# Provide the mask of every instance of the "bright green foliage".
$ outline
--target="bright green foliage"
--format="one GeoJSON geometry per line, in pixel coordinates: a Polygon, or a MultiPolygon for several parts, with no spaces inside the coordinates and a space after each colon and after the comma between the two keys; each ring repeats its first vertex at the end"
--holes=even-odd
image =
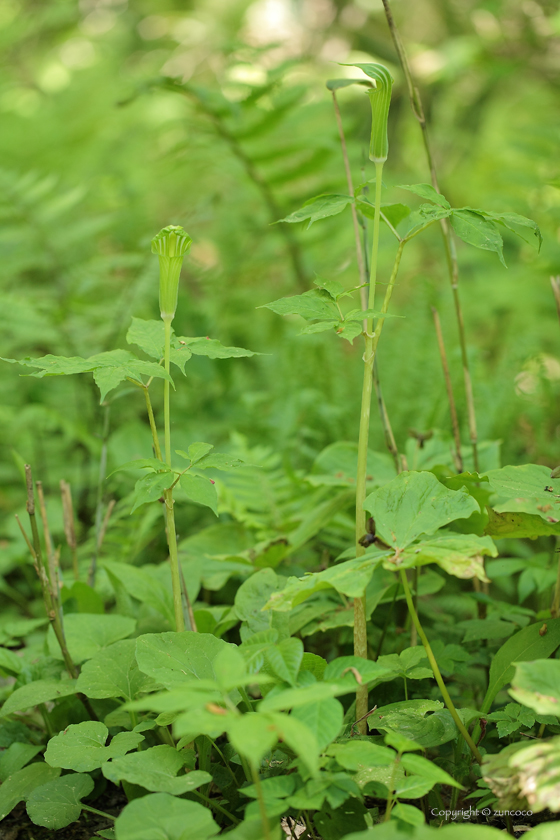
{"type": "Polygon", "coordinates": [[[37,762],[15,772],[4,780],[0,788],[0,820],[8,815],[19,802],[27,799],[34,790],[52,780],[56,779],[60,774],[60,769],[51,768],[43,762],[37,762]]]}
{"type": "Polygon", "coordinates": [[[76,693],[76,680],[61,680],[45,679],[43,680],[36,680],[28,684],[15,689],[5,702],[0,710],[0,714],[3,718],[18,711],[22,711],[39,704],[52,701],[76,693]]]}
{"type": "Polygon", "coordinates": [[[153,840],[157,838],[163,840],[186,840],[190,836],[195,836],[201,840],[207,840],[219,833],[219,827],[214,821],[209,811],[196,802],[180,799],[164,793],[157,793],[135,800],[127,805],[115,824],[115,828],[117,840],[153,840]]]}
{"type": "MultiPolygon", "coordinates": [[[[79,663],[91,658],[101,650],[132,634],[135,628],[135,621],[128,617],[114,614],[110,615],[86,614],[72,613],[65,617],[65,631],[67,644],[74,662],[79,663]]],[[[63,659],[52,630],[49,628],[47,639],[51,655],[56,658],[63,659]]]]}
{"type": "Polygon", "coordinates": [[[447,490],[431,473],[412,472],[404,473],[368,497],[365,504],[366,510],[374,517],[377,532],[387,545],[403,550],[422,535],[429,535],[456,519],[466,518],[479,509],[475,501],[464,489],[456,491],[447,490]]]}
{"type": "Polygon", "coordinates": [[[533,661],[515,663],[515,676],[511,678],[512,686],[509,693],[518,701],[532,709],[540,715],[551,715],[556,717],[560,716],[560,661],[556,660],[537,659],[533,661]]]}
{"type": "Polygon", "coordinates": [[[167,745],[159,745],[143,751],[133,753],[127,756],[111,756],[112,760],[103,764],[102,771],[105,777],[116,784],[123,780],[131,784],[138,785],[150,791],[167,793],[178,796],[195,789],[211,781],[212,777],[208,773],[199,771],[192,771],[186,774],[178,775],[183,768],[183,759],[180,752],[167,745]]]}
{"type": "Polygon", "coordinates": [[[493,657],[489,674],[489,682],[487,692],[481,708],[481,712],[487,712],[500,689],[512,680],[515,672],[514,663],[519,662],[524,662],[549,656],[555,651],[560,644],[560,618],[546,622],[546,633],[540,634],[541,626],[534,624],[524,628],[509,639],[498,651],[493,657]]]}
{"type": "Polygon", "coordinates": [[[143,383],[143,376],[162,378],[172,383],[171,377],[157,364],[140,360],[127,350],[114,350],[99,354],[86,359],[75,357],[70,358],[59,356],[48,355],[38,359],[26,358],[21,360],[9,359],[4,360],[30,368],[37,368],[38,372],[29,375],[36,377],[69,375],[87,372],[92,372],[94,380],[100,391],[100,402],[103,403],[108,392],[117,387],[120,383],[129,378],[138,383],[143,383]]]}
{"type": "Polygon", "coordinates": [[[353,197],[345,195],[321,195],[306,201],[301,209],[278,221],[283,222],[295,223],[304,221],[308,222],[306,229],[309,229],[314,222],[341,213],[347,206],[353,202],[353,197]]]}
{"type": "Polygon", "coordinates": [[[81,799],[88,795],[92,792],[94,785],[92,778],[86,774],[69,774],[48,782],[33,790],[27,800],[27,812],[33,823],[55,830],[66,826],[78,819],[82,810],[81,799]]]}
{"type": "Polygon", "coordinates": [[[100,767],[109,759],[124,755],[134,749],[144,740],[144,736],[134,732],[121,732],[113,737],[109,745],[105,746],[109,733],[108,729],[103,723],[96,721],[88,721],[70,726],[50,740],[45,755],[45,760],[50,766],[73,770],[79,773],[89,772],[100,767]]]}

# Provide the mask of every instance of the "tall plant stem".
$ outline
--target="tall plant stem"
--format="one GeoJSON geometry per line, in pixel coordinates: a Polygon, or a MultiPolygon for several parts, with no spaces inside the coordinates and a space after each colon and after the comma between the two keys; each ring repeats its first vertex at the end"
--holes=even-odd
{"type": "MultiPolygon", "coordinates": [[[[442,232],[457,321],[462,361],[465,393],[468,417],[470,439],[473,451],[474,468],[478,473],[478,440],[476,418],[467,350],[464,323],[458,288],[459,272],[455,245],[451,229],[447,219],[441,219],[440,223],[442,232]]],[[[382,0],[388,24],[406,81],[412,111],[420,126],[433,189],[439,192],[439,186],[428,133],[426,120],[419,91],[414,82],[405,49],[391,11],[389,0],[382,0]]]]}
{"type": "Polygon", "coordinates": [[[405,570],[401,569],[400,572],[401,581],[410,614],[413,622],[422,641],[426,654],[445,703],[457,727],[463,736],[477,762],[482,764],[482,757],[479,751],[459,715],[455,707],[444,682],[436,660],[426,635],[421,625],[414,605],[405,570]]]}
{"type": "Polygon", "coordinates": [[[267,814],[259,775],[257,770],[252,763],[251,765],[252,777],[257,793],[263,829],[263,833],[265,840],[271,840],[270,826],[267,814]]]}
{"type": "MultiPolygon", "coordinates": [[[[401,471],[399,455],[380,385],[377,360],[374,360],[373,379],[386,445],[394,459],[397,471],[401,471]]],[[[351,203],[351,207],[357,262],[361,286],[360,293],[362,309],[366,310],[368,294],[365,287],[368,272],[367,259],[362,248],[360,224],[355,203],[351,203]]],[[[335,91],[332,91],[333,103],[341,147],[349,195],[354,195],[353,183],[346,142],[339,106],[335,91]]],[[[368,328],[365,321],[364,329],[368,328]]],[[[366,228],[363,235],[367,235],[366,228]]]]}
{"type": "MultiPolygon", "coordinates": [[[[364,507],[366,491],[367,459],[371,406],[374,361],[375,357],[373,323],[373,317],[367,317],[365,329],[365,351],[363,356],[364,366],[358,447],[357,479],[356,486],[356,557],[361,556],[365,550],[360,544],[360,540],[366,530],[366,514],[364,507]]],[[[379,236],[382,181],[383,163],[376,163],[376,186],[373,237],[370,267],[368,302],[368,309],[373,309],[375,298],[379,236]]],[[[365,596],[354,599],[354,655],[368,659],[367,643],[366,604],[365,596]]],[[[358,686],[356,697],[356,720],[362,719],[368,710],[368,695],[367,686],[358,686]]],[[[366,734],[367,722],[363,718],[358,725],[360,734],[366,734]]]]}
{"type": "Polygon", "coordinates": [[[162,454],[155,422],[154,414],[149,393],[148,387],[144,385],[144,392],[148,416],[153,440],[155,457],[162,461],[163,461],[162,454]]]}
{"type": "Polygon", "coordinates": [[[88,585],[94,587],[97,568],[98,550],[99,536],[102,528],[103,520],[103,488],[106,475],[109,433],[110,425],[110,404],[104,403],[104,413],[102,439],[102,445],[98,476],[97,495],[95,519],[95,536],[96,534],[95,546],[88,574],[88,585]]]}
{"type": "Polygon", "coordinates": [[[451,379],[447,359],[444,341],[438,312],[436,308],[432,306],[432,311],[440,355],[445,381],[449,404],[456,452],[456,465],[459,472],[463,472],[463,464],[461,450],[461,443],[459,426],[451,379]]]}
{"type": "MultiPolygon", "coordinates": [[[[167,538],[170,558],[171,572],[176,629],[179,633],[185,629],[185,625],[182,600],[181,584],[175,523],[173,492],[171,488],[164,492],[167,538]]],[[[170,384],[168,380],[164,380],[164,429],[165,463],[171,468],[170,402],[170,384]]],[[[169,374],[170,366],[171,318],[164,318],[164,363],[165,371],[169,374]]],[[[154,445],[157,438],[157,433],[154,438],[154,445]]]]}

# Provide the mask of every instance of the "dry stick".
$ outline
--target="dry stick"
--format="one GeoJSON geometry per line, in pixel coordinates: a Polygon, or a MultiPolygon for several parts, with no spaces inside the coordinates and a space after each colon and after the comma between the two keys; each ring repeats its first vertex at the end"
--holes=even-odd
{"type": "MultiPolygon", "coordinates": [[[[18,524],[28,546],[40,581],[47,615],[52,626],[67,669],[73,679],[77,678],[78,671],[69,653],[64,633],[62,614],[59,598],[54,595],[44,564],[35,513],[35,505],[32,474],[30,465],[25,465],[25,470],[27,493],[27,503],[26,507],[30,522],[32,534],[32,541],[29,540],[18,517],[16,516],[18,524]]],[[[99,720],[87,697],[81,693],[75,694],[85,707],[92,720],[99,720]]]]}
{"type": "Polygon", "coordinates": [[[102,438],[102,445],[98,477],[95,522],[96,546],[95,550],[93,554],[88,574],[88,585],[92,587],[95,585],[95,581],[97,566],[97,543],[101,529],[103,520],[103,486],[106,476],[110,415],[110,404],[104,403],[104,416],[102,438]]]}
{"type": "Polygon", "coordinates": [[[108,505],[99,534],[97,539],[96,546],[97,554],[99,555],[103,544],[107,529],[109,521],[117,501],[111,499],[108,505]]]}
{"type": "MultiPolygon", "coordinates": [[[[478,453],[477,444],[478,440],[475,409],[467,350],[463,316],[459,295],[458,284],[459,275],[456,251],[451,229],[447,219],[441,219],[440,223],[443,237],[457,320],[462,361],[465,392],[467,407],[470,439],[473,451],[474,470],[479,472],[478,453]]],[[[439,187],[428,135],[426,120],[419,91],[414,82],[406,53],[401,38],[390,9],[389,0],[382,0],[391,34],[405,77],[412,110],[420,126],[432,184],[435,190],[439,193],[439,187]]]]}
{"type": "MultiPolygon", "coordinates": [[[[377,357],[374,361],[373,378],[380,416],[384,432],[385,443],[395,462],[397,472],[401,472],[401,463],[392,428],[382,393],[379,378],[377,357]]],[[[361,286],[360,293],[362,309],[367,309],[367,290],[365,286],[369,270],[367,264],[367,247],[362,250],[359,219],[354,201],[351,206],[357,261],[361,286]]],[[[335,91],[333,89],[332,94],[334,108],[341,146],[349,194],[354,196],[354,191],[346,141],[339,106],[335,91]]],[[[367,325],[364,320],[364,331],[367,325]]],[[[364,236],[367,230],[364,226],[364,236]]]]}
{"type": "Polygon", "coordinates": [[[461,452],[461,445],[459,425],[449,369],[439,315],[436,308],[432,306],[432,311],[440,355],[445,381],[450,410],[456,453],[456,465],[459,472],[463,472],[463,464],[461,452]]]}
{"type": "Polygon", "coordinates": [[[560,319],[560,276],[552,277],[551,275],[550,280],[552,289],[555,299],[559,321],[560,319]]]}
{"type": "Polygon", "coordinates": [[[55,555],[53,548],[46,508],[42,484],[42,481],[36,481],[36,486],[39,503],[39,509],[43,527],[43,534],[46,548],[48,575],[50,580],[50,584],[54,599],[58,600],[59,594],[59,589],[57,576],[55,555]]]}
{"type": "Polygon", "coordinates": [[[79,573],[77,553],[77,543],[75,529],[74,514],[70,484],[61,479],[60,484],[60,489],[62,501],[64,530],[67,543],[70,549],[72,557],[73,574],[76,581],[79,580],[79,573]]]}

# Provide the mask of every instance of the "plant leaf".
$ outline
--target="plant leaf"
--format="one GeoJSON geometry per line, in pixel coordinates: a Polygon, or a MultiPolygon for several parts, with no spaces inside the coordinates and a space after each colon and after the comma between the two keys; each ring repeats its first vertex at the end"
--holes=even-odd
{"type": "Polygon", "coordinates": [[[560,619],[549,619],[547,623],[547,633],[542,636],[538,633],[542,626],[538,623],[527,626],[506,641],[493,657],[490,668],[488,689],[481,708],[483,714],[488,712],[496,695],[514,676],[514,663],[549,657],[560,645],[560,619]]]}
{"type": "Polygon", "coordinates": [[[436,204],[444,209],[450,209],[451,205],[444,196],[439,193],[430,184],[417,184],[415,185],[399,185],[399,188],[409,191],[436,204]]]}
{"type": "Polygon", "coordinates": [[[185,631],[180,633],[172,632],[142,635],[136,640],[136,656],[140,670],[168,689],[179,687],[191,680],[216,680],[217,676],[213,666],[213,661],[222,650],[231,650],[235,647],[210,634],[185,631]]]}
{"type": "Polygon", "coordinates": [[[540,715],[549,715],[560,716],[560,660],[539,659],[535,661],[521,662],[514,663],[515,673],[511,680],[512,686],[509,691],[510,695],[520,703],[531,708],[540,715]]]}
{"type": "Polygon", "coordinates": [[[52,768],[43,762],[37,762],[15,772],[4,781],[0,787],[0,820],[5,818],[20,801],[26,800],[33,790],[58,777],[61,772],[59,768],[52,768]]]}
{"type": "Polygon", "coordinates": [[[79,773],[90,772],[100,767],[108,760],[117,756],[122,756],[134,749],[144,740],[144,736],[135,732],[121,732],[113,737],[109,746],[105,746],[109,733],[106,725],[98,721],[85,721],[78,724],[71,724],[62,732],[50,739],[45,754],[45,760],[50,766],[73,770],[79,773]]]}
{"type": "Polygon", "coordinates": [[[210,774],[203,771],[192,771],[182,775],[177,775],[183,768],[183,758],[175,748],[167,745],[158,745],[145,750],[116,758],[102,765],[103,775],[117,785],[124,780],[131,784],[139,785],[150,791],[168,793],[174,796],[180,796],[212,781],[210,774]]]}
{"type": "Polygon", "coordinates": [[[76,690],[76,680],[66,680],[42,679],[22,686],[14,691],[4,703],[0,711],[0,716],[5,717],[18,711],[22,711],[45,702],[50,702],[59,698],[75,694],[76,690]]]}
{"type": "MultiPolygon", "coordinates": [[[[70,613],[64,617],[66,640],[70,654],[74,662],[78,664],[92,657],[102,649],[132,634],[136,626],[134,619],[116,614],[105,615],[78,613],[70,613]]],[[[62,655],[52,628],[48,627],[47,640],[50,655],[57,659],[62,659],[62,655]]]]}
{"type": "Polygon", "coordinates": [[[306,228],[307,229],[315,222],[322,219],[339,214],[350,204],[354,201],[353,197],[341,194],[323,194],[307,201],[299,210],[295,211],[285,218],[279,220],[275,224],[282,222],[293,223],[308,221],[306,228]]]}
{"type": "Polygon", "coordinates": [[[33,823],[46,827],[52,830],[63,828],[78,819],[82,810],[81,799],[91,793],[94,787],[94,782],[88,774],[69,774],[42,785],[34,790],[27,799],[27,812],[33,823]]]}
{"type": "Polygon", "coordinates": [[[156,501],[163,496],[164,492],[171,487],[176,477],[174,473],[168,468],[161,471],[147,474],[136,482],[135,486],[133,506],[131,512],[132,513],[141,506],[147,503],[156,501]]]}
{"type": "Polygon", "coordinates": [[[314,289],[299,295],[295,295],[277,300],[257,308],[267,308],[277,314],[284,315],[297,314],[306,319],[326,319],[339,321],[340,315],[337,308],[328,292],[320,289],[314,289]]]}
{"type": "Polygon", "coordinates": [[[180,479],[180,485],[190,501],[210,508],[217,517],[218,515],[217,506],[218,502],[217,491],[213,482],[209,479],[203,476],[194,475],[186,472],[180,479]]]}
{"type": "Polygon", "coordinates": [[[486,219],[477,213],[467,209],[453,210],[451,218],[451,224],[456,234],[464,241],[480,249],[496,252],[502,264],[507,268],[503,255],[503,240],[494,223],[486,219]]]}
{"type": "Polygon", "coordinates": [[[193,355],[204,356],[213,359],[222,359],[248,357],[262,354],[242,348],[231,346],[226,346],[216,339],[211,339],[207,336],[188,338],[186,337],[180,337],[176,340],[182,345],[184,344],[193,355]]]}
{"type": "Polygon", "coordinates": [[[432,534],[441,527],[457,519],[467,518],[474,512],[479,510],[479,506],[472,496],[463,488],[456,491],[449,490],[440,483],[431,472],[403,472],[390,482],[367,497],[363,507],[374,517],[377,533],[386,544],[398,548],[405,548],[423,534],[432,534]]]}
{"type": "Polygon", "coordinates": [[[126,806],[116,821],[115,826],[117,840],[169,840],[186,840],[190,837],[197,840],[206,840],[218,834],[220,829],[213,819],[210,811],[196,802],[175,797],[165,793],[156,793],[135,799],[126,806]]]}

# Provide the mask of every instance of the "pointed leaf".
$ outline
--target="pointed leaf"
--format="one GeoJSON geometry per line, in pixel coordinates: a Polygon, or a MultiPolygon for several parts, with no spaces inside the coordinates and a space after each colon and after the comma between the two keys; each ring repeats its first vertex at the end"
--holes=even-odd
{"type": "Polygon", "coordinates": [[[142,751],[115,758],[102,766],[103,775],[117,785],[123,780],[131,784],[139,785],[150,791],[168,793],[176,796],[180,796],[212,781],[210,774],[202,771],[194,771],[178,776],[184,765],[183,758],[175,748],[167,745],[159,745],[142,751]]]}
{"type": "Polygon", "coordinates": [[[5,818],[20,801],[26,800],[33,790],[57,778],[60,774],[60,769],[51,768],[43,762],[37,762],[15,772],[4,781],[0,787],[0,820],[5,818]]]}
{"type": "Polygon", "coordinates": [[[282,315],[297,314],[306,319],[331,319],[339,320],[340,314],[329,293],[323,290],[315,289],[299,295],[283,298],[264,305],[257,308],[267,308],[278,314],[282,315]]]}
{"type": "Polygon", "coordinates": [[[214,359],[220,359],[250,357],[261,354],[257,352],[248,350],[243,348],[226,346],[219,341],[206,336],[193,338],[183,337],[178,338],[179,343],[186,345],[187,349],[194,355],[205,356],[214,359]]]}
{"type": "Polygon", "coordinates": [[[339,734],[343,724],[344,712],[342,704],[334,698],[329,698],[306,704],[294,708],[290,716],[299,721],[314,735],[320,751],[324,750],[339,734]]]}
{"type": "Polygon", "coordinates": [[[186,472],[180,479],[180,485],[190,501],[208,507],[218,516],[217,508],[218,500],[216,488],[213,482],[209,479],[203,476],[194,475],[186,472]]]}
{"type": "Polygon", "coordinates": [[[5,717],[18,711],[22,711],[45,702],[50,702],[62,697],[68,696],[76,692],[76,680],[66,680],[60,681],[52,679],[44,679],[34,681],[15,690],[4,703],[0,711],[0,716],[5,717]]]}
{"type": "Polygon", "coordinates": [[[144,504],[155,501],[162,497],[165,490],[169,489],[177,476],[169,469],[158,472],[149,474],[140,479],[136,482],[134,494],[134,502],[131,513],[144,504]]]}
{"type": "Polygon", "coordinates": [[[454,210],[451,219],[451,224],[456,234],[467,243],[484,250],[493,251],[497,253],[501,263],[506,266],[503,254],[503,240],[494,223],[486,219],[477,213],[466,209],[462,210],[454,210]]]}
{"type": "Polygon", "coordinates": [[[445,209],[450,209],[451,205],[444,196],[437,192],[431,185],[425,184],[418,184],[414,185],[399,185],[399,188],[409,191],[432,202],[445,209]]]}
{"type": "Polygon", "coordinates": [[[299,210],[295,211],[285,218],[278,220],[276,224],[282,222],[295,223],[308,221],[306,228],[307,230],[316,221],[341,213],[347,206],[353,202],[353,197],[340,194],[333,194],[329,195],[325,194],[313,198],[307,201],[299,210]]]}

